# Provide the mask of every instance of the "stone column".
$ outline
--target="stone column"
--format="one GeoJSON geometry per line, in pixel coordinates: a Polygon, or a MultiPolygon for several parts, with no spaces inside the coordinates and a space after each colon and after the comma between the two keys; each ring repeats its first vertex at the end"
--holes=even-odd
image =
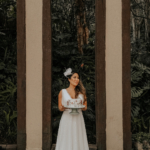
{"type": "Polygon", "coordinates": [[[130,32],[129,28],[130,26],[129,22],[130,18],[129,11],[130,13],[129,4],[130,4],[128,0],[125,3],[125,0],[119,1],[121,0],[117,0],[109,1],[111,0],[106,0],[106,54],[105,58],[106,64],[106,116],[106,150],[127,150],[131,149],[131,145],[130,140],[131,140],[130,133],[130,105],[131,101],[130,96],[130,59],[130,32]],[[129,140],[127,141],[124,135],[127,135],[129,140]],[[127,125],[127,131],[125,129],[127,125]],[[125,103],[128,104],[126,107],[125,103]],[[128,145],[128,149],[127,146],[125,146],[128,145]],[[125,9],[122,8],[127,8],[125,9]]]}
{"type": "Polygon", "coordinates": [[[26,150],[42,150],[42,0],[26,0],[26,52],[26,134],[27,138],[26,143],[26,150]]]}
{"type": "Polygon", "coordinates": [[[106,102],[106,115],[107,113],[106,120],[106,143],[107,150],[123,150],[123,141],[122,110],[122,18],[121,14],[122,8],[121,2],[120,0],[116,0],[110,1],[111,0],[106,0],[106,52],[106,102]]]}

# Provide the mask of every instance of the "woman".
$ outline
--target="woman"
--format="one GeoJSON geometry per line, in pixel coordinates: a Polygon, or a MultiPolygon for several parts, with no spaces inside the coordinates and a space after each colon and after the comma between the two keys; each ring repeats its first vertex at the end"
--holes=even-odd
{"type": "Polygon", "coordinates": [[[89,150],[86,132],[85,125],[83,117],[82,110],[84,111],[87,110],[87,103],[86,92],[84,87],[80,79],[79,73],[76,71],[72,71],[71,67],[70,69],[69,67],[64,74],[68,79],[68,80],[70,83],[69,87],[60,91],[58,97],[58,107],[60,111],[64,111],[63,112],[60,122],[58,132],[56,144],[56,149],[54,150],[89,150]],[[84,106],[86,107],[79,109],[78,110],[79,114],[77,115],[72,115],[68,113],[72,110],[65,107],[64,106],[67,101],[67,100],[72,99],[76,99],[74,98],[78,98],[82,100],[84,106]]]}

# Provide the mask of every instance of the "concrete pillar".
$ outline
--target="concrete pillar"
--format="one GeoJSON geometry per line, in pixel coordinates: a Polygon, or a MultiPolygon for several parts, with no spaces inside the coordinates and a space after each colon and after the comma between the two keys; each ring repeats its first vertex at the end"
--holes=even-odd
{"type": "Polygon", "coordinates": [[[26,137],[27,135],[26,144],[26,150],[42,150],[42,0],[26,0],[26,52],[26,137]]]}
{"type": "Polygon", "coordinates": [[[109,150],[123,150],[123,126],[122,124],[123,118],[122,111],[123,113],[122,102],[122,3],[120,0],[116,0],[110,1],[112,0],[106,0],[106,54],[105,58],[106,64],[106,115],[106,149],[109,150]]]}

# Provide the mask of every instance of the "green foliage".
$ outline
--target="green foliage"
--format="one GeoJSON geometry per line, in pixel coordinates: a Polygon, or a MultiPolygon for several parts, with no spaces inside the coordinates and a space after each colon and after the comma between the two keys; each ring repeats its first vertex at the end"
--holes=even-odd
{"type": "Polygon", "coordinates": [[[150,133],[138,132],[140,133],[134,134],[132,136],[132,141],[134,150],[137,150],[137,146],[136,148],[135,143],[137,143],[137,142],[141,144],[142,144],[142,146],[143,150],[148,150],[149,149],[150,141],[150,133]]]}
{"type": "MultiPolygon", "coordinates": [[[[53,143],[55,143],[59,124],[62,113],[58,109],[58,94],[61,89],[69,87],[69,83],[63,75],[65,68],[71,67],[79,69],[80,68],[82,81],[86,89],[87,93],[88,103],[88,107],[87,111],[83,112],[87,133],[89,143],[96,143],[95,110],[95,48],[94,44],[95,38],[95,0],[85,0],[86,10],[86,15],[87,23],[90,33],[89,44],[83,47],[84,54],[82,55],[78,52],[77,43],[77,34],[74,5],[74,0],[52,0],[52,35],[53,63],[52,72],[53,76],[52,85],[52,100],[53,134],[53,143]],[[79,67],[82,63],[84,63],[83,69],[79,67]]],[[[0,132],[0,143],[16,143],[16,139],[17,129],[16,124],[17,118],[16,97],[17,99],[17,81],[16,72],[17,66],[16,33],[16,0],[0,0],[0,62],[0,132]]],[[[150,88],[150,67],[150,56],[149,52],[150,48],[150,42],[144,39],[145,31],[144,23],[141,27],[141,38],[133,42],[131,39],[131,98],[132,96],[131,103],[132,108],[131,113],[132,133],[145,132],[149,132],[150,128],[150,94],[149,96],[150,88]]],[[[140,5],[135,3],[136,1],[132,0],[131,9],[141,9],[140,5]]],[[[139,10],[139,16],[143,11],[139,10]]],[[[132,36],[132,30],[131,33],[132,36]]]]}
{"type": "Polygon", "coordinates": [[[150,88],[150,41],[149,18],[149,1],[145,1],[139,0],[140,1],[131,0],[131,29],[131,81],[131,88],[132,86],[131,95],[132,96],[131,103],[132,108],[131,113],[131,117],[132,132],[133,134],[141,132],[150,132],[150,117],[149,119],[150,114],[149,109],[150,111],[150,94],[149,96],[150,88]]]}
{"type": "Polygon", "coordinates": [[[16,106],[17,90],[17,80],[16,73],[17,65],[16,67],[17,62],[16,57],[17,59],[16,39],[16,3],[14,0],[10,0],[4,1],[6,0],[0,0],[0,21],[1,19],[0,26],[0,76],[0,125],[0,143],[16,143],[17,125],[16,127],[17,121],[17,110],[16,106]]]}
{"type": "Polygon", "coordinates": [[[89,44],[83,47],[84,54],[82,55],[78,52],[77,41],[77,30],[74,13],[74,5],[73,1],[58,1],[52,0],[52,28],[53,62],[53,66],[52,73],[53,71],[52,94],[52,98],[53,126],[53,143],[55,143],[57,135],[58,129],[59,124],[62,113],[58,109],[58,95],[60,90],[69,86],[68,80],[64,77],[63,73],[67,67],[75,68],[80,70],[81,76],[82,81],[86,89],[88,101],[88,107],[87,111],[83,112],[87,133],[89,143],[96,143],[96,134],[95,111],[95,53],[94,48],[95,29],[93,24],[94,16],[94,1],[90,0],[86,5],[87,8],[93,8],[86,13],[91,15],[87,16],[87,21],[90,31],[89,44]],[[83,62],[84,64],[83,68],[79,67],[83,62]]]}
{"type": "MultiPolygon", "coordinates": [[[[132,58],[131,69],[131,106],[131,117],[132,133],[142,132],[149,132],[149,128],[150,112],[150,97],[148,93],[150,92],[150,68],[137,61],[137,57],[135,58],[132,58]]],[[[130,55],[133,56],[135,57],[135,55],[130,55]]]]}
{"type": "Polygon", "coordinates": [[[140,133],[134,134],[132,136],[132,141],[138,142],[142,143],[145,139],[146,140],[150,141],[150,133],[138,132],[140,133]]]}

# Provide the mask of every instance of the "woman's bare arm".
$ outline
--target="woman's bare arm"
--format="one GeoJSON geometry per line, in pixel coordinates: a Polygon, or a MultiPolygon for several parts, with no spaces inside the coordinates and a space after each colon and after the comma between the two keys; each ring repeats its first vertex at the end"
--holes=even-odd
{"type": "Polygon", "coordinates": [[[66,109],[62,104],[62,89],[59,93],[58,98],[58,107],[60,111],[64,111],[66,109]]]}
{"type": "Polygon", "coordinates": [[[85,107],[81,109],[84,111],[88,110],[87,109],[87,101],[88,100],[84,101],[83,105],[85,105],[85,107]]]}

